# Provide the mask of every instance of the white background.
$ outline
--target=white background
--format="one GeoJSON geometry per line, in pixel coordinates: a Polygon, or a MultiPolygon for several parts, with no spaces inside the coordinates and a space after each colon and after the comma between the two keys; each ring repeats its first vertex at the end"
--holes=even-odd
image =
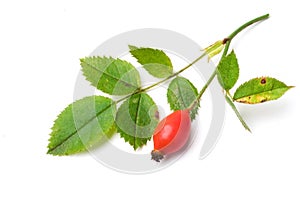
{"type": "Polygon", "coordinates": [[[204,160],[198,160],[200,147],[194,147],[172,166],[156,173],[141,175],[123,174],[104,167],[87,154],[67,157],[54,157],[46,154],[50,129],[57,114],[67,105],[73,101],[73,92],[75,80],[80,69],[79,58],[87,55],[100,44],[114,35],[137,28],[161,28],[173,30],[189,37],[204,47],[217,40],[223,38],[237,27],[248,20],[266,13],[270,13],[271,18],[252,29],[242,33],[233,43],[241,68],[240,83],[252,77],[266,75],[273,76],[291,85],[299,86],[299,38],[300,32],[298,27],[300,15],[297,1],[263,1],[259,0],[245,1],[157,1],[66,1],[12,1],[0,2],[0,90],[1,94],[0,115],[0,199],[147,199],[244,199],[299,199],[300,170],[299,97],[298,87],[288,91],[284,97],[277,101],[255,106],[238,106],[252,129],[252,134],[245,131],[229,108],[227,111],[222,136],[213,152],[204,160]]]}

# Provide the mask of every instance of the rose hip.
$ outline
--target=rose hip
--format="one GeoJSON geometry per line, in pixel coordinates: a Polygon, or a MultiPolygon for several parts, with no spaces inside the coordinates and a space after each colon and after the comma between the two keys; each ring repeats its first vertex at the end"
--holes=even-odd
{"type": "Polygon", "coordinates": [[[178,110],[165,117],[164,119],[160,121],[154,132],[153,138],[154,144],[154,149],[151,153],[152,159],[158,162],[163,159],[164,155],[170,154],[179,151],[187,142],[190,135],[191,124],[191,120],[189,112],[189,108],[184,110],[178,110]]]}

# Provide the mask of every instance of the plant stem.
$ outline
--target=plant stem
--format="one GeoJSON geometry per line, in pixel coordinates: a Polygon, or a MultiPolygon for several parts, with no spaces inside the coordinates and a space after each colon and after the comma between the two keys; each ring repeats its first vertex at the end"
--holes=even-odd
{"type": "Polygon", "coordinates": [[[204,57],[205,57],[206,53],[205,52],[202,54],[197,58],[189,64],[180,70],[167,77],[166,78],[159,81],[151,85],[144,88],[142,88],[133,93],[126,96],[116,101],[116,103],[118,103],[128,98],[133,95],[138,94],[142,92],[148,91],[149,90],[156,86],[157,86],[174,77],[178,75],[189,68],[200,60],[204,57]]]}
{"type": "MultiPolygon", "coordinates": [[[[261,16],[249,21],[241,26],[230,34],[229,36],[224,39],[226,45],[225,45],[221,59],[227,55],[231,41],[236,35],[249,26],[257,22],[267,19],[269,17],[269,13],[265,15],[261,16]]],[[[191,106],[189,109],[191,109],[195,106],[195,102],[198,103],[200,100],[202,96],[212,81],[215,77],[217,75],[218,69],[216,68],[199,93],[196,100],[191,106]]]]}
{"type": "Polygon", "coordinates": [[[233,109],[239,120],[245,128],[247,130],[251,133],[251,131],[249,127],[244,120],[235,106],[231,98],[230,98],[226,93],[225,98],[227,102],[231,107],[233,109]]]}
{"type": "MultiPolygon", "coordinates": [[[[142,88],[133,93],[126,96],[116,101],[116,103],[118,103],[128,98],[133,95],[141,93],[149,90],[156,86],[157,86],[172,78],[176,76],[184,71],[189,68],[204,57],[207,53],[205,51],[202,55],[195,59],[195,60],[185,67],[166,78],[151,85],[144,88],[142,88]]],[[[246,28],[251,25],[257,22],[267,19],[269,17],[269,13],[265,15],[261,16],[249,21],[241,26],[230,34],[229,36],[224,39],[224,43],[225,45],[223,53],[221,59],[225,56],[226,56],[232,39],[239,33],[246,28]]],[[[199,102],[202,96],[216,75],[218,70],[216,68],[206,83],[203,87],[198,95],[196,100],[195,101],[190,107],[189,109],[192,109],[195,105],[195,104],[199,102]]]]}
{"type": "Polygon", "coordinates": [[[269,18],[269,14],[264,14],[266,15],[263,15],[254,19],[249,21],[241,26],[229,35],[227,38],[231,40],[232,39],[240,32],[249,26],[255,23],[266,19],[269,18]]]}
{"type": "Polygon", "coordinates": [[[141,92],[146,91],[166,81],[176,76],[184,71],[189,68],[203,58],[206,54],[207,53],[203,53],[202,55],[197,58],[192,62],[185,67],[178,71],[174,73],[168,77],[156,83],[145,88],[141,89],[141,92]]]}

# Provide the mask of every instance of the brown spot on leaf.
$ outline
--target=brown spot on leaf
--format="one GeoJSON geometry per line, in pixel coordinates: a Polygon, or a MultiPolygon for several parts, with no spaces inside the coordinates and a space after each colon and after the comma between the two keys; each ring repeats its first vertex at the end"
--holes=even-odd
{"type": "Polygon", "coordinates": [[[263,99],[259,102],[262,103],[267,101],[267,99],[263,99]]]}
{"type": "Polygon", "coordinates": [[[266,79],[267,78],[263,77],[260,82],[262,84],[266,84],[266,79]]]}
{"type": "Polygon", "coordinates": [[[237,102],[242,103],[249,103],[244,99],[239,99],[241,100],[237,100],[237,102]]]}

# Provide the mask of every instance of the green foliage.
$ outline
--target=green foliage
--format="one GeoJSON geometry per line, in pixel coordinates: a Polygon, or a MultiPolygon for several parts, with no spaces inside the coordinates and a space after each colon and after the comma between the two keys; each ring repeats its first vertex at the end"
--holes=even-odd
{"type": "MultiPolygon", "coordinates": [[[[197,90],[193,84],[187,79],[183,77],[175,77],[169,85],[167,93],[167,98],[170,105],[171,110],[182,110],[190,107],[196,101],[198,94],[197,90]]],[[[198,101],[195,107],[191,110],[190,115],[192,120],[195,119],[199,105],[198,101]]]]}
{"type": "Polygon", "coordinates": [[[135,150],[140,147],[146,144],[148,140],[150,140],[155,128],[158,123],[159,117],[158,109],[155,103],[149,95],[145,93],[141,93],[133,95],[125,101],[123,103],[117,111],[116,124],[120,133],[121,137],[132,146],[135,150]]]}
{"type": "Polygon", "coordinates": [[[240,32],[252,24],[268,18],[268,14],[249,21],[241,26],[223,40],[220,40],[204,49],[205,53],[197,58],[188,65],[177,72],[173,73],[173,68],[171,60],[162,50],[150,48],[140,48],[133,46],[129,46],[130,52],[145,69],[153,76],[159,78],[165,78],[150,86],[141,89],[140,75],[134,66],[126,61],[109,57],[101,57],[97,56],[87,57],[80,59],[80,63],[82,67],[83,74],[90,83],[98,89],[105,93],[112,95],[127,95],[114,102],[109,98],[101,96],[90,96],[77,101],[65,108],[55,121],[50,136],[48,148],[48,154],[57,155],[69,155],[84,151],[103,143],[111,136],[118,131],[121,137],[132,146],[134,150],[146,144],[151,138],[159,120],[159,114],[157,106],[150,96],[145,92],[169,79],[174,78],[169,85],[167,93],[167,97],[171,110],[175,110],[191,109],[190,113],[191,119],[195,119],[199,106],[199,101],[202,96],[216,75],[221,85],[226,92],[225,98],[245,128],[250,131],[249,127],[245,122],[235,106],[234,101],[249,104],[255,104],[280,98],[285,92],[291,88],[282,82],[270,77],[264,77],[252,79],[238,87],[233,97],[231,95],[229,90],[234,87],[239,77],[239,65],[234,51],[227,55],[231,40],[240,32]],[[194,85],[186,78],[177,76],[197,62],[206,55],[210,58],[222,52],[224,48],[224,52],[216,70],[210,77],[199,93],[194,85]],[[117,111],[116,105],[121,102],[123,102],[117,111]]]}
{"type": "Polygon", "coordinates": [[[262,77],[260,78],[255,78],[248,81],[238,87],[233,97],[234,100],[241,103],[252,104],[262,103],[268,101],[277,99],[281,97],[285,92],[291,88],[291,86],[288,86],[284,83],[274,78],[268,77],[262,77]]]}
{"type": "Polygon", "coordinates": [[[99,96],[89,96],[91,97],[86,97],[71,104],[67,107],[62,112],[55,121],[55,122],[52,128],[52,132],[50,136],[48,148],[48,154],[57,155],[67,155],[76,153],[84,151],[89,148],[97,144],[106,139],[108,135],[113,133],[115,129],[114,126],[114,122],[116,111],[116,106],[114,102],[110,99],[105,97],[99,96]]]}
{"type": "Polygon", "coordinates": [[[224,56],[221,60],[218,65],[218,78],[219,82],[223,88],[227,91],[233,87],[237,81],[239,76],[239,67],[237,59],[235,54],[233,50],[231,53],[226,56],[224,56]]]}
{"type": "Polygon", "coordinates": [[[153,76],[159,78],[164,78],[170,76],[173,72],[173,67],[170,58],[161,50],[149,48],[138,48],[134,46],[129,46],[130,50],[130,53],[136,58],[139,63],[143,65],[144,68],[153,76]]]}
{"type": "Polygon", "coordinates": [[[88,57],[80,59],[81,64],[83,73],[87,80],[94,86],[98,89],[106,93],[113,95],[124,95],[132,93],[137,90],[140,86],[140,77],[138,72],[133,65],[126,61],[109,57],[101,57],[95,56],[97,57],[88,57]]]}

